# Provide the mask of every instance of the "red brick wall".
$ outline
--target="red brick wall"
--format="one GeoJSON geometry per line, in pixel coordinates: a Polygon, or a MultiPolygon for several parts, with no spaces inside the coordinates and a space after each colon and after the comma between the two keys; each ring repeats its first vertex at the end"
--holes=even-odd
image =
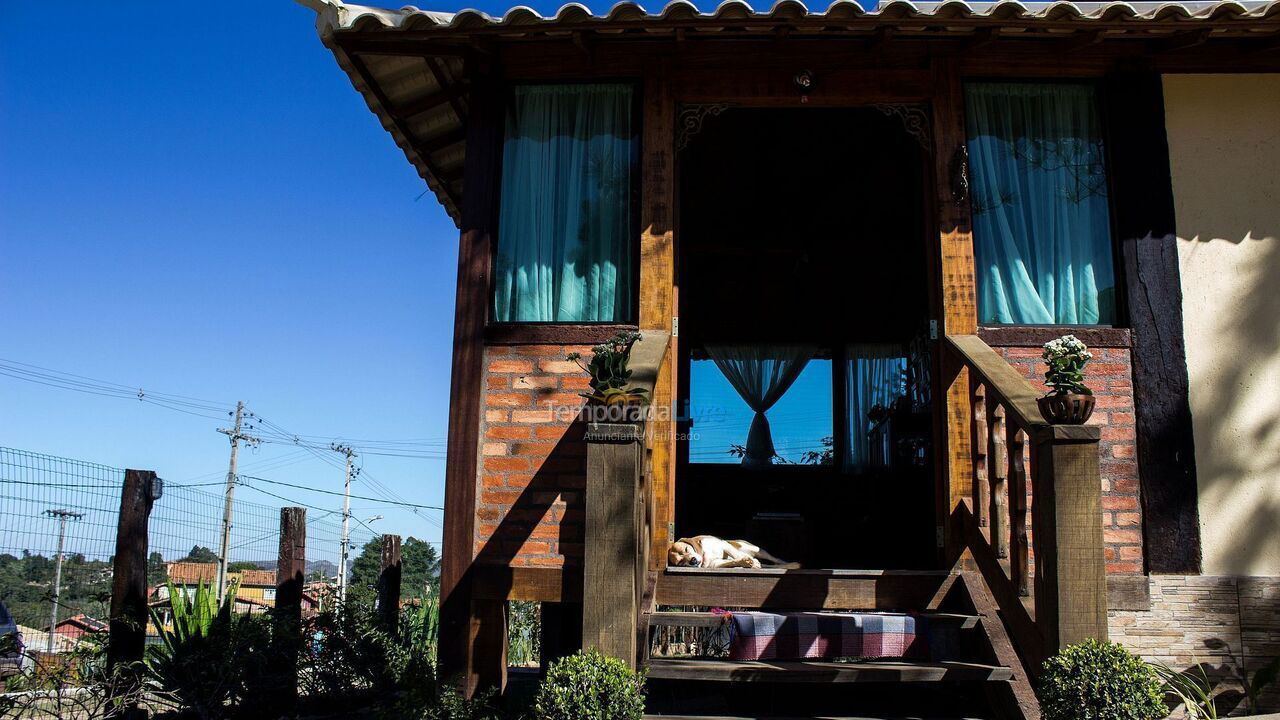
{"type": "Polygon", "coordinates": [[[574,363],[564,359],[570,351],[589,353],[589,348],[552,345],[490,346],[485,352],[484,414],[481,429],[476,544],[477,562],[484,564],[557,567],[580,564],[583,552],[585,460],[584,424],[572,418],[572,409],[583,405],[579,393],[587,389],[587,375],[574,363]]]}
{"type": "MultiPolygon", "coordinates": [[[[1115,574],[1143,572],[1143,554],[1132,383],[1130,351],[1123,348],[1091,348],[1094,357],[1086,369],[1086,382],[1096,395],[1097,407],[1088,424],[1102,426],[1101,459],[1103,523],[1107,572],[1115,574]]],[[[997,349],[1009,363],[1041,387],[1046,366],[1040,358],[1042,349],[1038,347],[1002,347],[997,349]]]]}

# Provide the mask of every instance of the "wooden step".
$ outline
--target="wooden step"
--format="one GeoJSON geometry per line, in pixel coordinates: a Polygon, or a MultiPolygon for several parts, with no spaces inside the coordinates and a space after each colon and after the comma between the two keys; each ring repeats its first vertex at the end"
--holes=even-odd
{"type": "MultiPolygon", "coordinates": [[[[724,615],[711,612],[659,611],[649,614],[649,625],[653,627],[664,626],[681,627],[718,627],[724,622],[724,615]]],[[[924,618],[929,622],[949,625],[962,629],[971,629],[977,626],[979,616],[972,615],[938,612],[914,612],[915,617],[924,618]]]]}
{"type": "Polygon", "coordinates": [[[648,678],[660,679],[741,682],[823,683],[875,682],[929,682],[952,681],[977,682],[1010,680],[1013,675],[1008,667],[949,661],[939,662],[874,661],[850,663],[839,663],[823,661],[739,661],[704,659],[651,659],[648,665],[648,678]]]}
{"type": "Polygon", "coordinates": [[[826,609],[907,610],[926,608],[954,582],[956,574],[946,571],[802,569],[790,570],[767,568],[757,570],[740,568],[719,569],[673,567],[664,570],[657,579],[655,600],[658,605],[822,610],[826,609]]]}

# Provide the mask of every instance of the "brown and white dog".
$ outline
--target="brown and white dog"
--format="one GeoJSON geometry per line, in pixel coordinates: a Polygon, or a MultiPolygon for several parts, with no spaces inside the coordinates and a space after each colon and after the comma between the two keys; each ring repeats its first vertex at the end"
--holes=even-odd
{"type": "Polygon", "coordinates": [[[710,535],[700,535],[690,538],[682,538],[671,544],[668,554],[669,566],[681,566],[711,568],[746,568],[759,569],[765,566],[787,569],[800,569],[799,563],[789,563],[775,557],[753,544],[742,540],[726,540],[710,535]]]}

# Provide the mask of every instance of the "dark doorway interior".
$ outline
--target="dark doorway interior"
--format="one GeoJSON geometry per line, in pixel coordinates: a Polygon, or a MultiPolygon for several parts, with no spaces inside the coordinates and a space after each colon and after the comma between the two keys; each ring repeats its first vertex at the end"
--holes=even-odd
{"type": "Polygon", "coordinates": [[[729,109],[708,119],[679,155],[680,396],[690,417],[678,446],[676,537],[705,534],[749,540],[786,559],[826,568],[926,568],[935,564],[931,382],[928,376],[929,255],[925,252],[924,150],[896,116],[873,109],[729,109]],[[778,380],[780,367],[804,367],[765,414],[777,456],[763,464],[751,452],[763,446],[747,440],[757,416],[741,387],[761,373],[778,380]]]}

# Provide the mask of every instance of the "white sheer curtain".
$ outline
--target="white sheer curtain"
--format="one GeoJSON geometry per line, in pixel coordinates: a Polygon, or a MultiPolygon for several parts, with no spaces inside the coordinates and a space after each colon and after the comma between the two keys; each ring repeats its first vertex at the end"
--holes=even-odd
{"type": "Polygon", "coordinates": [[[899,344],[854,344],[847,347],[846,384],[846,398],[849,415],[847,467],[854,470],[866,469],[870,460],[869,431],[872,424],[868,417],[870,410],[877,404],[889,409],[896,399],[905,394],[905,352],[899,344]]]}
{"type": "Polygon", "coordinates": [[[818,348],[810,345],[707,345],[706,350],[717,367],[755,414],[751,423],[742,464],[750,467],[769,466],[776,454],[766,413],[789,389],[818,348]]]}

